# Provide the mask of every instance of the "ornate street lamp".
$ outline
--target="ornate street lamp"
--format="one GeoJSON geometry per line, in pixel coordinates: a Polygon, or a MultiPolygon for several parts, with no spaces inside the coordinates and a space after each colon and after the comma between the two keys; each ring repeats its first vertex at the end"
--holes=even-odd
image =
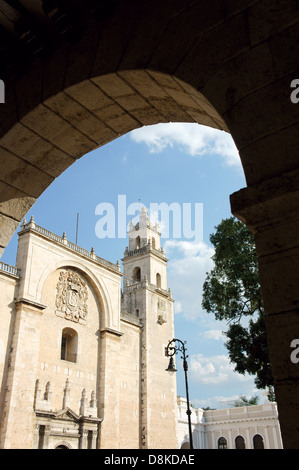
{"type": "Polygon", "coordinates": [[[185,373],[186,397],[187,401],[187,409],[186,413],[188,417],[189,437],[190,445],[190,449],[193,449],[193,443],[191,425],[191,412],[189,404],[189,398],[188,383],[187,374],[188,368],[186,350],[185,345],[187,341],[183,342],[179,339],[173,338],[168,344],[166,348],[166,354],[170,359],[168,367],[166,370],[167,372],[172,373],[176,372],[177,370],[175,367],[173,356],[179,351],[182,353],[183,364],[183,368],[185,373]]]}

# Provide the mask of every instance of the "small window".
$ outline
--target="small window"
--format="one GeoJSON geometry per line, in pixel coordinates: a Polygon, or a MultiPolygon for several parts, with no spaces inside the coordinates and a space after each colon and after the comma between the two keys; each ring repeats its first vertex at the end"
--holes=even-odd
{"type": "Polygon", "coordinates": [[[161,276],[158,272],[156,275],[156,286],[159,288],[161,288],[161,276]]]}
{"type": "Polygon", "coordinates": [[[62,332],[61,347],[61,359],[66,361],[73,362],[77,362],[77,358],[78,336],[76,332],[76,331],[70,328],[64,328],[62,332]]]}
{"type": "Polygon", "coordinates": [[[227,441],[224,437],[220,437],[218,440],[218,449],[227,449],[227,441]]]}
{"type": "Polygon", "coordinates": [[[154,237],[152,237],[152,247],[155,248],[156,248],[156,241],[154,237]]]}
{"type": "Polygon", "coordinates": [[[140,236],[137,236],[136,241],[136,249],[140,249],[141,245],[141,243],[140,236]]]}

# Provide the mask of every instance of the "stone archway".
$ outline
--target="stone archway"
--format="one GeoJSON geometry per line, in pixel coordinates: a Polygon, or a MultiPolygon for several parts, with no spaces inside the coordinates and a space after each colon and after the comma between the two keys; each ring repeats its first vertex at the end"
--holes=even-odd
{"type": "Polygon", "coordinates": [[[3,55],[0,73],[5,85],[5,104],[1,103],[0,142],[1,155],[0,198],[0,247],[2,252],[19,223],[36,199],[62,171],[87,152],[137,127],[148,124],[172,121],[196,122],[229,131],[238,147],[248,187],[231,196],[232,212],[247,224],[255,234],[260,263],[260,276],[267,317],[267,331],[284,445],[290,448],[299,448],[299,404],[298,393],[299,373],[297,365],[290,360],[290,344],[299,334],[298,312],[299,308],[298,277],[299,260],[298,239],[298,200],[299,196],[298,135],[299,108],[290,99],[292,80],[297,78],[298,36],[299,13],[295,0],[204,1],[115,1],[74,2],[72,8],[63,7],[61,3],[29,0],[19,3],[2,2],[0,19],[3,55]]]}

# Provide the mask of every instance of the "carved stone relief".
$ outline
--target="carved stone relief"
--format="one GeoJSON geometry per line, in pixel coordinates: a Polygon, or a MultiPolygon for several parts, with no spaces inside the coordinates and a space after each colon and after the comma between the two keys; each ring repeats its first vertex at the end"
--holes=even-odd
{"type": "Polygon", "coordinates": [[[160,324],[166,323],[166,316],[165,301],[160,299],[159,299],[157,303],[158,317],[157,322],[160,324]]]}
{"type": "Polygon", "coordinates": [[[57,291],[56,296],[56,315],[75,322],[86,323],[86,319],[88,312],[88,303],[87,305],[88,295],[87,284],[78,273],[70,270],[60,271],[59,279],[56,288],[57,291]]]}

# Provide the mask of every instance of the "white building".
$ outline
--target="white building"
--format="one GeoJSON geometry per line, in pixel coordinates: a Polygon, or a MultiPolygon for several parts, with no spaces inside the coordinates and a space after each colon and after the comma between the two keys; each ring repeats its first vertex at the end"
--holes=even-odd
{"type": "MultiPolygon", "coordinates": [[[[192,409],[191,419],[192,427],[192,436],[194,449],[283,449],[276,404],[272,402],[267,402],[261,405],[257,405],[211,410],[205,411],[201,409],[192,409]]],[[[187,402],[185,398],[178,397],[178,447],[184,449],[189,448],[189,438],[187,414],[187,402]]]]}

